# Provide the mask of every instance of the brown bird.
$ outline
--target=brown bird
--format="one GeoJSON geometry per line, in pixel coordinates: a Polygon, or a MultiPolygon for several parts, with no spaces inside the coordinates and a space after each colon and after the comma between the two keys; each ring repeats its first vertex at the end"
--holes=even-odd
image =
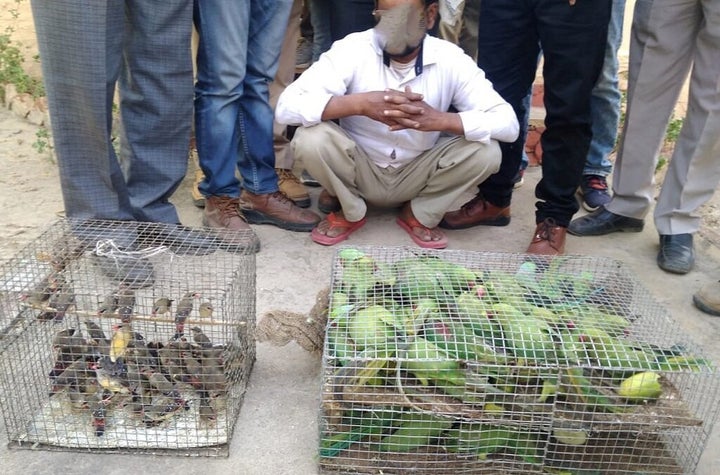
{"type": "Polygon", "coordinates": [[[212,347],[212,342],[208,336],[203,332],[201,328],[197,326],[193,326],[191,329],[193,339],[195,343],[199,345],[203,348],[207,348],[212,347]]]}
{"type": "Polygon", "coordinates": [[[47,276],[39,282],[36,286],[20,296],[21,301],[31,306],[43,307],[54,291],[52,282],[52,276],[47,276]]]}
{"type": "Polygon", "coordinates": [[[88,344],[92,344],[97,345],[102,341],[107,341],[106,335],[101,327],[96,322],[92,321],[87,321],[83,323],[85,323],[89,336],[88,340],[88,344]]]}
{"type": "Polygon", "coordinates": [[[184,335],[184,325],[187,318],[192,312],[194,307],[194,299],[200,298],[200,294],[195,292],[187,292],[178,303],[176,310],[175,321],[176,329],[176,333],[173,338],[178,339],[184,335]]]}
{"type": "Polygon", "coordinates": [[[154,317],[159,315],[163,315],[167,313],[171,310],[171,305],[174,300],[170,299],[167,297],[161,297],[156,299],[153,305],[151,315],[154,317]]]}
{"type": "Polygon", "coordinates": [[[156,396],[153,400],[151,405],[145,407],[143,413],[143,420],[147,427],[153,427],[168,419],[185,407],[184,401],[174,398],[166,396],[156,396]]]}
{"type": "Polygon", "coordinates": [[[97,311],[97,316],[105,316],[114,314],[117,309],[117,296],[113,293],[105,296],[103,300],[100,304],[97,311]]]}
{"type": "Polygon", "coordinates": [[[212,318],[214,312],[214,308],[212,304],[208,301],[205,301],[200,303],[199,308],[199,316],[202,318],[212,318]]]}
{"type": "Polygon", "coordinates": [[[117,307],[128,307],[133,308],[136,303],[135,291],[131,289],[124,286],[121,286],[118,290],[115,295],[117,300],[117,307]]]}
{"type": "Polygon", "coordinates": [[[69,328],[60,331],[55,334],[52,341],[52,347],[57,351],[63,352],[74,356],[73,360],[85,356],[87,353],[87,347],[85,338],[74,328],[69,328]]]}
{"type": "Polygon", "coordinates": [[[45,311],[36,317],[40,320],[49,320],[62,321],[66,313],[75,303],[75,295],[72,289],[68,285],[64,285],[56,290],[50,297],[47,303],[47,306],[54,310],[45,311]]]}
{"type": "Polygon", "coordinates": [[[210,398],[207,392],[203,391],[200,396],[198,409],[201,422],[209,425],[213,425],[217,418],[216,410],[211,406],[210,398]]]}

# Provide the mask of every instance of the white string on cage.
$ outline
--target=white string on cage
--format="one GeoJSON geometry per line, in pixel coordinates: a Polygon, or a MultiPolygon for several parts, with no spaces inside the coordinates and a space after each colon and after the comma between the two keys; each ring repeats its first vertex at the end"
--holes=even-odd
{"type": "Polygon", "coordinates": [[[135,251],[129,251],[120,249],[113,239],[104,239],[97,241],[95,249],[95,255],[103,257],[109,257],[115,259],[120,258],[118,257],[137,259],[145,259],[168,252],[168,246],[158,246],[145,248],[135,251]]]}

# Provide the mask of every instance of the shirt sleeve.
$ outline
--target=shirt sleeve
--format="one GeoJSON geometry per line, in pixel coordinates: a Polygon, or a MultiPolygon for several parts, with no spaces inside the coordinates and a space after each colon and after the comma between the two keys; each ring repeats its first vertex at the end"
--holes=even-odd
{"type": "Polygon", "coordinates": [[[492,139],[505,142],[512,142],[517,139],[519,132],[519,126],[515,112],[512,108],[494,89],[482,70],[478,68],[468,56],[461,61],[456,71],[458,75],[457,80],[458,87],[453,98],[453,105],[458,111],[463,124],[464,134],[467,140],[487,143],[492,139]]]}
{"type": "Polygon", "coordinates": [[[278,100],[275,113],[275,118],[278,123],[285,125],[295,125],[310,126],[320,123],[322,115],[328,103],[332,97],[345,95],[347,90],[347,84],[353,74],[352,65],[344,57],[342,41],[336,43],[330,50],[325,53],[283,91],[278,100]]]}

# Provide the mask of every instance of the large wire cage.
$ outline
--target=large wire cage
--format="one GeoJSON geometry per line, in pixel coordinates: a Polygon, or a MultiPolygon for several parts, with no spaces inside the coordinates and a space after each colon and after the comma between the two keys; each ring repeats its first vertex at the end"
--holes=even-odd
{"type": "Polygon", "coordinates": [[[344,247],[335,254],[324,352],[320,421],[319,464],[322,472],[455,474],[459,473],[664,474],[693,474],[717,417],[720,380],[713,365],[622,263],[604,258],[572,256],[549,258],[528,255],[461,251],[430,251],[414,248],[344,247]]]}
{"type": "Polygon", "coordinates": [[[255,255],[259,242],[252,231],[234,233],[162,224],[105,221],[79,222],[61,220],[54,224],[0,269],[0,363],[1,407],[11,448],[105,452],[226,456],[255,357],[255,255]]]}

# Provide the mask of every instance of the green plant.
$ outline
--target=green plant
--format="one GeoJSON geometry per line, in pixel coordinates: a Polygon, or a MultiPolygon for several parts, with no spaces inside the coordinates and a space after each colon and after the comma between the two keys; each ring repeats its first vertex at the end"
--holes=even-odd
{"type": "Polygon", "coordinates": [[[684,119],[680,118],[673,118],[669,123],[666,131],[665,138],[665,144],[674,144],[678,138],[684,122],[684,119]]]}
{"type": "MultiPolygon", "coordinates": [[[[12,23],[7,26],[2,34],[0,34],[0,85],[5,84],[13,84],[19,93],[28,93],[35,97],[40,97],[44,95],[44,88],[41,79],[31,77],[26,73],[22,67],[24,59],[19,48],[14,45],[11,38],[15,28],[12,23]]],[[[8,11],[15,20],[19,15],[18,9],[12,6],[8,11]]],[[[0,88],[0,92],[4,96],[0,99],[5,100],[4,93],[4,89],[0,88]]],[[[16,5],[23,0],[15,0],[16,5]]]]}
{"type": "Polygon", "coordinates": [[[53,151],[52,138],[49,131],[46,127],[42,126],[36,131],[36,140],[32,143],[32,147],[40,154],[46,154],[52,159],[53,155],[53,151]]]}

